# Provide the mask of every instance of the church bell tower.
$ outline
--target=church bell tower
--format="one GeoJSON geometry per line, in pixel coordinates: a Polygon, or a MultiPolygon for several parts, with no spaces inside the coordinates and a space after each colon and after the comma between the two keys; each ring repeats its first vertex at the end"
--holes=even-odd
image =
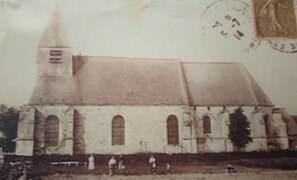
{"type": "Polygon", "coordinates": [[[67,37],[66,30],[65,30],[58,6],[56,6],[54,10],[53,14],[42,36],[41,40],[39,44],[37,55],[37,61],[38,71],[37,69],[38,76],[62,76],[67,77],[72,76],[72,49],[67,37]]]}

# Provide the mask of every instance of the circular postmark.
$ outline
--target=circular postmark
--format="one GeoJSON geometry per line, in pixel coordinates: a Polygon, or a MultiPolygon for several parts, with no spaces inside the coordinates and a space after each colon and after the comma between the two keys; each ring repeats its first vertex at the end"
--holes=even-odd
{"type": "Polygon", "coordinates": [[[244,2],[237,0],[218,0],[207,6],[202,15],[201,20],[201,30],[204,35],[216,35],[218,34],[227,39],[232,43],[236,44],[240,44],[246,51],[255,50],[260,45],[261,41],[256,38],[254,34],[253,27],[253,18],[251,12],[250,5],[244,2]]]}
{"type": "MultiPolygon", "coordinates": [[[[281,40],[275,39],[277,40],[271,40],[267,41],[267,42],[272,49],[273,47],[273,49],[283,53],[297,53],[297,40],[295,39],[291,39],[281,40]]],[[[297,9],[297,0],[295,0],[295,12],[297,9]]]]}
{"type": "Polygon", "coordinates": [[[280,52],[287,53],[297,53],[297,40],[269,40],[268,43],[270,47],[280,52]]]}

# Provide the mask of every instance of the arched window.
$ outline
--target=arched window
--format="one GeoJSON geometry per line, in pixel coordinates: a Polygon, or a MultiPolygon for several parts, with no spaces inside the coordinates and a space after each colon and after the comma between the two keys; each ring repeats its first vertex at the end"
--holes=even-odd
{"type": "Polygon", "coordinates": [[[59,120],[57,116],[51,115],[47,117],[45,124],[45,146],[47,147],[54,146],[58,146],[59,140],[59,120]]]}
{"type": "Polygon", "coordinates": [[[119,116],[115,116],[112,120],[112,145],[124,145],[125,143],[125,122],[123,117],[118,115],[119,116]]]}
{"type": "Polygon", "coordinates": [[[171,145],[178,145],[179,143],[179,137],[178,122],[177,117],[174,115],[170,115],[167,119],[167,132],[168,144],[171,145]]]}
{"type": "Polygon", "coordinates": [[[206,116],[203,117],[203,130],[204,134],[211,134],[211,121],[210,117],[206,115],[206,116]]]}

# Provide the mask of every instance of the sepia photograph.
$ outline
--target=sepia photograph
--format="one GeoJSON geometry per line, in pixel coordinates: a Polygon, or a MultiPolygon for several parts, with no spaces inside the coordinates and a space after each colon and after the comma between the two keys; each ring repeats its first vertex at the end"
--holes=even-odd
{"type": "Polygon", "coordinates": [[[296,16],[297,0],[88,0],[84,1],[76,0],[0,0],[0,180],[119,179],[168,179],[172,180],[197,179],[215,180],[236,179],[248,180],[252,179],[293,180],[297,177],[297,22],[296,16]]]}

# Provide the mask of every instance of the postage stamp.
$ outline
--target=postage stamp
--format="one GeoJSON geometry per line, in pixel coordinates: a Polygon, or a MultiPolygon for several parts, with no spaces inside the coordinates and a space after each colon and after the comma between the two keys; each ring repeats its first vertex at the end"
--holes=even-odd
{"type": "MultiPolygon", "coordinates": [[[[267,44],[275,50],[284,53],[297,53],[297,39],[272,39],[274,40],[269,40],[268,39],[267,44]]],[[[297,0],[295,0],[295,13],[297,10],[297,0]]],[[[296,22],[297,24],[297,20],[296,18],[296,22]]]]}
{"type": "Polygon", "coordinates": [[[294,0],[253,0],[253,10],[254,14],[255,26],[257,38],[262,39],[266,39],[270,40],[275,39],[293,39],[297,38],[296,18],[295,13],[294,4],[294,0]]]}
{"type": "Polygon", "coordinates": [[[246,51],[255,50],[260,45],[261,41],[256,38],[253,27],[253,19],[251,10],[250,5],[246,3],[239,0],[218,0],[207,6],[203,13],[201,17],[201,28],[203,35],[214,36],[220,35],[222,37],[228,39],[230,43],[235,44],[238,46],[243,47],[246,51]]]}

